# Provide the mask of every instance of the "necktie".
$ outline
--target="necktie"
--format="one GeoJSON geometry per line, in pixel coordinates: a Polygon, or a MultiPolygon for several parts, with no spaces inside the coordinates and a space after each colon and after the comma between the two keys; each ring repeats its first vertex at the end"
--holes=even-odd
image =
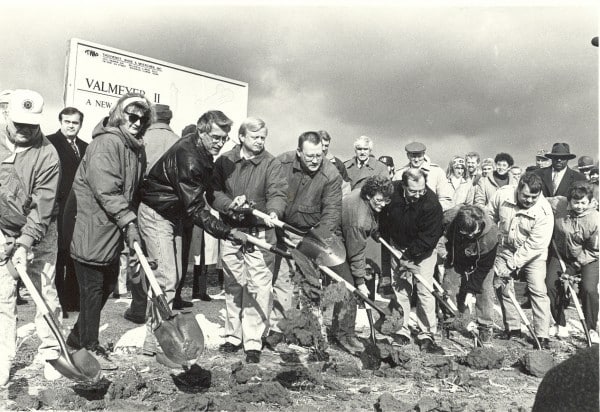
{"type": "Polygon", "coordinates": [[[70,140],[69,142],[75,154],[78,161],[80,160],[80,155],[79,150],[75,142],[75,140],[70,140]]]}
{"type": "Polygon", "coordinates": [[[553,177],[552,182],[553,190],[552,194],[555,194],[558,188],[558,174],[557,172],[553,172],[553,177]]]}

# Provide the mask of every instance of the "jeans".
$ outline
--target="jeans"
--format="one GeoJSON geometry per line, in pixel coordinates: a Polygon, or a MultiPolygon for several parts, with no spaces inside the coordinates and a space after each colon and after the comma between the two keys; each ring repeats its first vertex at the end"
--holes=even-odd
{"type": "MultiPolygon", "coordinates": [[[[546,258],[537,258],[526,265],[521,269],[520,273],[524,275],[528,290],[532,306],[533,322],[532,321],[533,328],[538,338],[548,338],[550,318],[550,300],[547,294],[546,284],[545,280],[546,276],[546,258]]],[[[501,306],[502,310],[504,326],[506,330],[520,330],[521,326],[521,321],[517,309],[508,296],[506,288],[510,288],[514,297],[514,284],[512,281],[497,289],[497,296],[501,306]]]]}
{"type": "MultiPolygon", "coordinates": [[[[141,202],[138,211],[138,225],[145,244],[149,261],[157,262],[157,269],[153,271],[154,275],[166,298],[168,305],[172,307],[177,287],[181,278],[182,244],[183,225],[181,221],[172,221],[164,218],[150,207],[141,202]]],[[[153,340],[153,331],[159,326],[161,319],[159,312],[152,301],[148,301],[147,314],[147,339],[153,340]]]]}
{"type": "MultiPolygon", "coordinates": [[[[62,318],[61,308],[55,282],[55,269],[57,257],[57,245],[58,237],[57,224],[54,217],[48,227],[45,235],[39,243],[32,248],[33,258],[29,266],[29,273],[33,283],[47,304],[49,309],[54,315],[55,321],[60,322],[62,318]]],[[[36,330],[41,341],[38,351],[42,359],[56,359],[60,349],[56,338],[39,310],[37,310],[35,317],[36,330]]]]}
{"type": "MultiPolygon", "coordinates": [[[[252,250],[235,244],[228,240],[221,240],[226,308],[225,337],[226,341],[235,345],[243,344],[245,350],[262,350],[262,338],[269,329],[274,259],[273,253],[256,248],[252,250]]],[[[270,243],[274,243],[275,239],[274,229],[258,230],[257,237],[270,243]]]]}
{"type": "MultiPolygon", "coordinates": [[[[420,330],[418,339],[429,338],[437,331],[436,305],[435,298],[427,288],[422,283],[417,281],[416,286],[418,299],[417,308],[417,323],[420,330]]],[[[415,280],[413,276],[408,276],[404,278],[400,278],[399,271],[403,268],[399,267],[396,259],[392,259],[393,287],[398,302],[402,308],[404,315],[402,328],[395,333],[410,337],[411,334],[408,325],[411,306],[411,298],[415,280]]],[[[435,266],[437,262],[437,254],[434,249],[432,254],[423,260],[417,265],[420,276],[431,285],[433,277],[435,266]]]]}
{"type": "Polygon", "coordinates": [[[75,260],[75,268],[80,288],[80,311],[79,316],[70,333],[68,340],[78,347],[89,349],[93,349],[100,344],[98,340],[101,312],[110,295],[113,291],[117,281],[119,273],[119,260],[118,258],[113,262],[106,266],[91,265],[75,260]]]}
{"type": "MultiPolygon", "coordinates": [[[[581,282],[579,285],[579,297],[587,327],[591,330],[597,330],[598,312],[599,308],[598,297],[599,265],[597,260],[581,267],[580,271],[581,277],[581,282]]],[[[562,272],[558,258],[551,254],[550,258],[547,265],[546,284],[550,301],[550,307],[553,319],[558,325],[565,326],[566,322],[564,311],[570,302],[565,297],[564,290],[560,276],[562,272]]],[[[566,268],[572,268],[569,264],[566,268]]]]}
{"type": "MultiPolygon", "coordinates": [[[[492,268],[485,278],[480,293],[474,294],[476,301],[475,308],[477,321],[478,325],[484,328],[488,328],[493,326],[493,307],[494,293],[493,286],[494,272],[492,268]]],[[[467,293],[465,286],[466,275],[456,272],[452,266],[451,268],[446,268],[443,284],[444,289],[448,292],[448,294],[457,305],[460,312],[464,313],[467,309],[464,304],[467,293]]]]}

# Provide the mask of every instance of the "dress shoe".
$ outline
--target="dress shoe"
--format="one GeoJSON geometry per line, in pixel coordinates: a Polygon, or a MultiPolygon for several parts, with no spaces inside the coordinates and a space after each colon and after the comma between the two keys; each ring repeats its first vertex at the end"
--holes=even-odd
{"type": "Polygon", "coordinates": [[[193,303],[182,299],[175,299],[173,302],[173,308],[179,310],[186,308],[188,308],[193,307],[193,303]]]}
{"type": "Polygon", "coordinates": [[[349,353],[354,354],[358,354],[364,351],[364,345],[358,340],[356,336],[352,335],[348,336],[349,335],[345,335],[337,338],[337,342],[338,346],[349,353]]]}
{"type": "Polygon", "coordinates": [[[435,343],[431,338],[423,338],[425,339],[421,339],[417,342],[420,348],[420,351],[432,354],[437,354],[441,355],[445,354],[444,349],[440,346],[435,343]]]}
{"type": "Polygon", "coordinates": [[[246,354],[246,362],[249,363],[253,363],[255,364],[260,362],[260,358],[261,352],[258,350],[249,350],[245,352],[246,354]]]}
{"type": "Polygon", "coordinates": [[[229,342],[225,342],[225,343],[220,345],[219,348],[219,352],[226,353],[234,353],[239,351],[242,347],[242,345],[235,345],[229,342]]]}
{"type": "Polygon", "coordinates": [[[132,313],[130,308],[128,308],[123,315],[125,319],[136,324],[142,324],[146,323],[146,321],[145,316],[137,316],[132,313]]]}
{"type": "Polygon", "coordinates": [[[207,294],[193,294],[192,297],[192,299],[195,299],[203,301],[212,301],[212,298],[207,294]]]}

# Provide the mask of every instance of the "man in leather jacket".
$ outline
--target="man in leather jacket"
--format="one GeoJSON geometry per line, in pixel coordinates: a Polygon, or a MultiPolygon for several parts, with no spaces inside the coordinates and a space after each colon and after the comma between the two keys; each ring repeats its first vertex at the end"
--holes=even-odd
{"type": "MultiPolygon", "coordinates": [[[[172,305],[183,268],[181,268],[183,221],[189,219],[215,237],[222,239],[228,238],[245,244],[246,236],[213,216],[205,207],[204,193],[212,190],[208,184],[213,173],[213,156],[218,155],[228,137],[232,122],[222,111],[208,111],[201,116],[198,122],[196,132],[185,136],[170,147],[154,165],[145,179],[142,188],[141,203],[138,212],[139,227],[150,258],[157,263],[155,275],[170,305],[172,305]]],[[[159,352],[152,331],[157,327],[158,314],[154,312],[154,316],[149,316],[144,353],[151,356],[159,352]]],[[[151,304],[149,310],[156,312],[151,304]]]]}

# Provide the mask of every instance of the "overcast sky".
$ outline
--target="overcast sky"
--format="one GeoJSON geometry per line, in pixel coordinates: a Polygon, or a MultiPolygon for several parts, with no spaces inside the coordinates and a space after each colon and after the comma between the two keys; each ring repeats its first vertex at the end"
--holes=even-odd
{"type": "Polygon", "coordinates": [[[374,155],[392,154],[398,165],[405,162],[404,145],[413,139],[425,143],[433,160],[445,168],[450,156],[474,150],[489,158],[499,151],[509,151],[520,165],[532,164],[538,148],[550,149],[554,141],[569,142],[573,153],[598,156],[598,48],[591,45],[591,38],[598,35],[598,7],[589,2],[575,7],[567,5],[518,7],[510,6],[481,7],[440,4],[429,8],[405,4],[304,6],[238,5],[123,2],[89,6],[63,3],[4,6],[0,13],[0,89],[29,88],[39,91],[46,99],[45,133],[52,133],[58,128],[57,113],[62,107],[67,40],[75,37],[249,83],[249,115],[265,118],[270,129],[267,147],[274,154],[293,149],[301,131],[327,129],[333,137],[332,151],[344,160],[353,155],[352,143],[359,135],[369,135],[375,142],[374,155]]]}

